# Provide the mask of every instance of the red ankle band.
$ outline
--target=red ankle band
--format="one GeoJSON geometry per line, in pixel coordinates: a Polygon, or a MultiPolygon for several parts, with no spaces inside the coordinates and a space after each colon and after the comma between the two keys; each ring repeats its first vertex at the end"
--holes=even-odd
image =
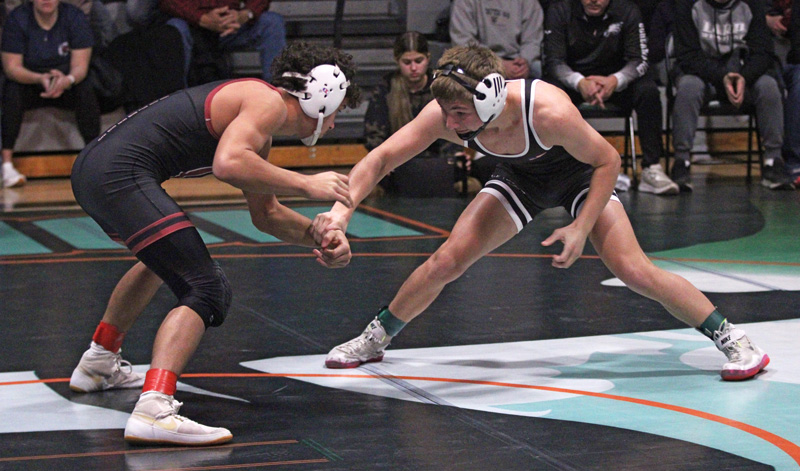
{"type": "Polygon", "coordinates": [[[177,386],[177,380],[178,376],[174,373],[168,370],[162,369],[151,369],[147,371],[142,392],[155,391],[163,393],[171,396],[175,393],[177,386]]]}
{"type": "Polygon", "coordinates": [[[120,350],[125,334],[124,332],[120,332],[115,326],[101,321],[96,330],[93,337],[93,341],[112,353],[116,353],[120,350]]]}

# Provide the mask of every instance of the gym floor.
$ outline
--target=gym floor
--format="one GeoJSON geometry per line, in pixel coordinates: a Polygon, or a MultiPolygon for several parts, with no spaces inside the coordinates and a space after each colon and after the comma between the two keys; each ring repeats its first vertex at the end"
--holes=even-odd
{"type": "MultiPolygon", "coordinates": [[[[800,197],[797,192],[771,192],[742,177],[697,171],[694,193],[665,198],[632,192],[620,193],[643,249],[663,268],[683,275],[705,292],[731,322],[741,326],[773,359],[766,371],[747,382],[722,382],[718,372],[725,359],[705,337],[670,316],[661,306],[622,287],[587,245],[584,256],[570,270],[555,270],[548,261],[553,250],[538,243],[569,219],[562,210],[546,211],[517,237],[474,265],[394,340],[383,361],[350,370],[327,370],[322,364],[328,349],[359,334],[380,307],[388,303],[407,276],[444,241],[468,199],[368,199],[348,229],[354,257],[349,267],[331,271],[318,266],[307,249],[290,246],[255,231],[236,192],[208,181],[189,181],[171,186],[231,280],[235,297],[225,325],[209,331],[178,385],[177,398],[185,403],[181,413],[204,424],[228,427],[235,437],[228,445],[202,448],[139,447],[124,443],[121,432],[140,391],[132,390],[79,395],[68,390],[68,377],[88,344],[115,283],[136,260],[125,249],[113,244],[71,200],[67,180],[36,180],[20,190],[0,190],[5,211],[0,214],[0,469],[116,470],[215,469],[372,470],[800,470],[800,356],[795,349],[800,330],[797,306],[800,280],[800,197]]],[[[175,298],[163,287],[125,339],[123,355],[137,370],[146,371],[155,332],[175,298]]],[[[286,204],[312,216],[328,205],[287,199],[286,204]]]]}

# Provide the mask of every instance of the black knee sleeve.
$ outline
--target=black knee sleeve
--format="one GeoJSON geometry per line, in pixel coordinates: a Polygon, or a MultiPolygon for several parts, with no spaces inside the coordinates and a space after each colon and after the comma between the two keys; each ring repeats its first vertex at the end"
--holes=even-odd
{"type": "Polygon", "coordinates": [[[202,319],[206,327],[216,327],[223,323],[232,300],[232,291],[226,276],[216,261],[212,260],[201,238],[194,228],[185,228],[170,234],[152,243],[139,251],[136,256],[167,284],[178,299],[177,306],[187,306],[196,312],[202,319]]]}
{"type": "Polygon", "coordinates": [[[232,291],[224,272],[215,261],[212,275],[205,274],[185,279],[188,284],[188,289],[183,295],[179,295],[178,305],[184,305],[194,310],[203,320],[206,327],[216,327],[222,324],[225,319],[232,300],[232,291]]]}

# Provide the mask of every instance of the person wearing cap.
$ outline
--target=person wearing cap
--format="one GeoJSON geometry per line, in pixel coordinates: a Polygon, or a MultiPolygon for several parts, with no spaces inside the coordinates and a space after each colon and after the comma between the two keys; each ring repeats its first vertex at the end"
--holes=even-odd
{"type": "Polygon", "coordinates": [[[161,187],[161,182],[174,177],[195,177],[213,173],[217,178],[242,190],[255,227],[284,241],[311,248],[321,266],[335,268],[348,264],[350,252],[345,233],[333,230],[317,241],[310,236],[311,220],[279,203],[277,195],[291,195],[337,202],[351,208],[347,176],[332,171],[306,175],[280,168],[267,161],[272,141],[275,136],[297,136],[310,146],[332,126],[339,109],[358,106],[359,90],[347,80],[355,74],[352,57],[336,49],[300,42],[289,45],[273,63],[274,86],[255,78],[216,82],[178,91],[130,114],[89,144],[77,157],[71,176],[76,201],[111,237],[125,244],[139,260],[118,282],[91,342],[71,376],[70,387],[75,392],[92,392],[118,388],[142,388],[142,393],[125,428],[125,439],[129,442],[180,445],[210,445],[229,441],[233,436],[227,428],[206,426],[177,414],[182,404],[175,399],[178,378],[193,354],[207,328],[222,325],[231,303],[231,289],[220,266],[212,259],[197,230],[179,206],[161,187]],[[166,316],[155,337],[150,368],[145,375],[134,372],[120,354],[123,337],[164,282],[179,300],[166,316]]]}
{"type": "MultiPolygon", "coordinates": [[[[449,48],[441,57],[431,87],[434,99],[408,124],[360,161],[350,173],[351,207],[336,202],[331,210],[314,217],[315,237],[320,238],[332,230],[345,232],[354,209],[381,178],[438,139],[445,139],[505,160],[496,166],[493,175],[460,216],[446,241],[407,279],[388,306],[380,310],[361,335],[332,349],[324,362],[330,368],[351,368],[367,362],[381,361],[386,347],[405,325],[429,307],[447,285],[458,278],[474,263],[512,238],[546,208],[562,207],[573,217],[572,223],[554,230],[541,244],[546,247],[562,244],[561,251],[552,256],[552,267],[567,269],[581,256],[588,237],[602,261],[628,288],[661,304],[670,314],[706,334],[728,358],[720,373],[725,381],[752,378],[767,365],[770,357],[749,341],[743,330],[726,321],[707,297],[685,279],[654,265],[640,247],[623,206],[614,192],[621,161],[615,149],[584,120],[566,93],[545,81],[525,79],[504,82],[502,62],[490,49],[479,46],[449,48]]],[[[538,294],[535,288],[515,286],[514,278],[500,277],[497,281],[538,294]]]]}

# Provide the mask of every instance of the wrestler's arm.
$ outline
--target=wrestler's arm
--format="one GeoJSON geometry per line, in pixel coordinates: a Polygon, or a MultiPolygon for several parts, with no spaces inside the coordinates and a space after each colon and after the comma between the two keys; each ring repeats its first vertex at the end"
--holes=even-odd
{"type": "Polygon", "coordinates": [[[268,194],[244,192],[253,225],[261,231],[270,234],[283,241],[297,245],[315,248],[314,252],[319,262],[324,266],[332,268],[345,266],[349,263],[351,255],[349,244],[343,232],[338,230],[334,230],[327,232],[321,244],[316,243],[310,230],[311,220],[307,217],[281,204],[276,196],[272,194],[268,194]]]}
{"type": "Polygon", "coordinates": [[[383,177],[396,168],[422,152],[438,139],[443,139],[462,144],[454,132],[446,129],[441,109],[435,100],[429,103],[416,117],[361,159],[351,171],[349,175],[350,193],[353,203],[351,208],[337,202],[329,212],[314,220],[315,230],[323,234],[325,227],[333,225],[345,231],[356,206],[367,196],[383,177]]]}
{"type": "Polygon", "coordinates": [[[213,99],[211,115],[218,111],[221,115],[227,112],[236,114],[221,134],[213,162],[212,171],[217,178],[246,192],[278,195],[301,196],[317,200],[335,200],[349,206],[351,200],[348,191],[347,176],[334,172],[325,172],[307,175],[281,168],[268,162],[262,155],[266,155],[272,136],[286,120],[287,110],[280,95],[262,86],[231,84],[227,86],[213,99]]]}
{"type": "Polygon", "coordinates": [[[569,226],[555,231],[542,245],[550,245],[559,239],[565,243],[564,251],[554,258],[554,265],[565,268],[569,266],[581,255],[586,238],[609,200],[614,189],[620,169],[620,158],[618,152],[598,133],[585,121],[566,94],[558,88],[539,81],[536,92],[536,110],[534,116],[534,126],[544,145],[551,146],[561,146],[576,159],[591,165],[594,169],[587,197],[577,217],[569,226]]]}

